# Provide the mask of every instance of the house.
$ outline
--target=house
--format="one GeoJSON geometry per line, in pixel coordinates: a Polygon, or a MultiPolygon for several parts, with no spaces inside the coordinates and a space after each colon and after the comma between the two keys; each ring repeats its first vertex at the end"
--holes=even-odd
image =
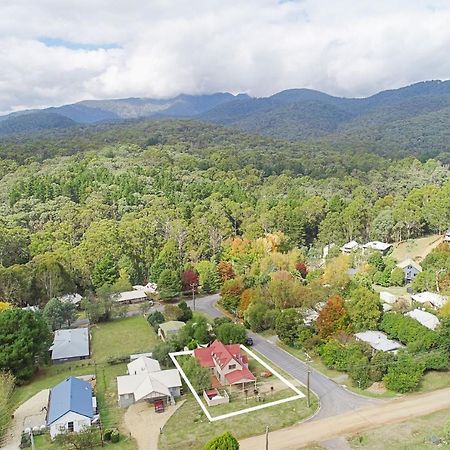
{"type": "Polygon", "coordinates": [[[157,293],[157,285],[158,284],[149,282],[145,285],[134,285],[133,288],[134,290],[143,291],[147,293],[148,294],[153,294],[157,293]]]}
{"type": "Polygon", "coordinates": [[[366,249],[371,250],[378,251],[382,254],[385,255],[389,250],[392,246],[392,244],[382,242],[378,241],[372,241],[363,245],[363,249],[368,250],[366,249]]]}
{"type": "Polygon", "coordinates": [[[172,337],[176,336],[179,331],[185,326],[185,323],[180,321],[169,321],[160,324],[158,330],[158,336],[164,341],[165,341],[172,337]]]}
{"type": "Polygon", "coordinates": [[[343,245],[341,248],[342,253],[349,254],[354,251],[361,247],[360,246],[360,245],[357,241],[353,240],[343,245]]]}
{"type": "Polygon", "coordinates": [[[440,323],[439,319],[434,315],[425,311],[423,311],[419,309],[414,309],[414,310],[407,313],[405,315],[410,317],[416,320],[424,326],[431,330],[435,330],[438,326],[440,323]]]}
{"type": "Polygon", "coordinates": [[[118,303],[125,304],[129,304],[143,302],[149,300],[149,299],[145,291],[141,290],[133,290],[131,291],[127,291],[115,294],[111,296],[114,301],[118,303]]]}
{"type": "Polygon", "coordinates": [[[52,440],[57,435],[64,432],[78,432],[89,426],[98,419],[97,405],[96,399],[93,395],[91,384],[75,377],[71,376],[54,387],[50,391],[46,421],[52,440]]]}
{"type": "Polygon", "coordinates": [[[54,340],[52,345],[49,350],[52,352],[51,359],[53,363],[59,363],[86,359],[90,357],[89,342],[89,332],[88,328],[78,328],[76,329],[64,329],[55,331],[54,340]]]}
{"type": "Polygon", "coordinates": [[[180,396],[182,383],[177,369],[161,370],[159,363],[155,360],[146,356],[142,356],[127,365],[128,375],[121,376],[117,377],[118,397],[118,403],[120,407],[127,407],[139,401],[143,401],[154,402],[158,400],[167,403],[174,403],[175,398],[180,396]]]}
{"type": "Polygon", "coordinates": [[[241,353],[241,349],[239,344],[233,344],[225,345],[216,339],[208,348],[198,348],[194,350],[194,356],[202,367],[206,367],[210,369],[212,374],[222,386],[227,385],[243,384],[252,382],[256,382],[256,378],[248,368],[248,360],[247,356],[241,353]]]}
{"type": "Polygon", "coordinates": [[[390,340],[387,335],[379,331],[370,330],[363,332],[357,333],[354,335],[357,339],[368,343],[374,350],[386,352],[395,352],[399,349],[403,347],[403,345],[396,341],[390,340]]]}
{"type": "Polygon", "coordinates": [[[418,273],[422,272],[422,269],[420,265],[411,259],[407,259],[397,264],[397,267],[401,268],[404,272],[405,276],[405,283],[410,283],[415,277],[418,273]]]}
{"type": "Polygon", "coordinates": [[[445,234],[443,239],[444,241],[445,242],[450,243],[450,228],[445,234]]]}
{"type": "Polygon", "coordinates": [[[413,300],[419,303],[424,304],[430,304],[432,307],[437,308],[441,308],[447,301],[447,297],[445,297],[439,294],[426,291],[428,292],[424,292],[416,294],[411,296],[413,300]]]}
{"type": "Polygon", "coordinates": [[[73,294],[67,294],[62,296],[58,298],[62,303],[69,303],[79,306],[79,305],[82,300],[82,296],[80,294],[76,293],[71,293],[73,294]]]}

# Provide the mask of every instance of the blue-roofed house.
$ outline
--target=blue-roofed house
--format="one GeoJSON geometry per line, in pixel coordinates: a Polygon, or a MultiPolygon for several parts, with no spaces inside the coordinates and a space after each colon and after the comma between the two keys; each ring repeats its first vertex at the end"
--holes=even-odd
{"type": "Polygon", "coordinates": [[[71,376],[52,388],[50,392],[47,416],[47,425],[50,430],[50,434],[52,439],[57,435],[66,432],[78,432],[87,427],[91,426],[92,422],[98,418],[97,411],[96,399],[93,395],[91,384],[75,377],[71,376]]]}

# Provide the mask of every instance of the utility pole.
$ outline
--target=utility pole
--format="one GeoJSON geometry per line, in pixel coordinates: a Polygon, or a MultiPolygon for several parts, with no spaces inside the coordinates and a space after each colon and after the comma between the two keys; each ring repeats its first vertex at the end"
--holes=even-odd
{"type": "Polygon", "coordinates": [[[192,294],[193,306],[194,312],[196,308],[195,301],[195,291],[196,285],[193,283],[191,286],[192,290],[192,294]]]}
{"type": "Polygon", "coordinates": [[[310,374],[311,372],[310,367],[310,363],[311,359],[309,355],[305,352],[306,357],[307,369],[307,406],[309,409],[310,405],[310,374]]]}
{"type": "Polygon", "coordinates": [[[266,434],[265,432],[266,440],[266,444],[265,449],[268,450],[269,450],[269,426],[266,426],[266,434]]]}

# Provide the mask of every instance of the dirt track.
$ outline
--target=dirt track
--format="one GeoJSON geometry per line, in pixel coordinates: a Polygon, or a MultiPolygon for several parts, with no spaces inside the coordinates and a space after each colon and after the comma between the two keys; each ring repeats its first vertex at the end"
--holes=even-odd
{"type": "MultiPolygon", "coordinates": [[[[340,415],[326,418],[321,420],[300,424],[270,433],[269,444],[271,450],[297,450],[305,446],[340,436],[349,436],[368,429],[377,428],[383,425],[402,422],[410,418],[426,415],[443,409],[450,408],[450,387],[429,393],[413,395],[407,397],[399,398],[383,403],[340,415]]],[[[240,450],[261,450],[265,444],[265,436],[258,436],[240,441],[240,450]]]]}

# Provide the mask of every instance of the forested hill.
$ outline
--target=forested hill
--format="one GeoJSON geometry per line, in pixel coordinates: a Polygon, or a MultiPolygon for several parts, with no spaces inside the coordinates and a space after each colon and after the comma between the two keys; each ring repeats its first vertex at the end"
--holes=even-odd
{"type": "Polygon", "coordinates": [[[170,117],[187,118],[220,124],[247,132],[286,140],[303,142],[310,147],[321,148],[326,147],[341,151],[350,149],[392,157],[415,155],[423,159],[450,152],[450,82],[430,81],[416,84],[399,89],[384,91],[367,98],[346,98],[334,97],[321,92],[307,89],[292,89],[264,98],[252,98],[242,94],[237,96],[227,93],[192,96],[185,95],[163,100],[139,98],[111,100],[88,101],[40,111],[24,112],[0,118],[0,135],[8,135],[19,132],[31,132],[48,129],[72,127],[76,124],[91,124],[129,119],[170,117]]]}

